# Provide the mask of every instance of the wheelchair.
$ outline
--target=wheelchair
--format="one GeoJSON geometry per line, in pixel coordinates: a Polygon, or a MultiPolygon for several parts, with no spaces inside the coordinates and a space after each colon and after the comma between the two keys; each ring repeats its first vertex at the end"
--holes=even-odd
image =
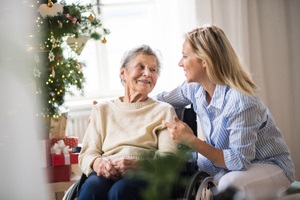
{"type": "MultiPolygon", "coordinates": [[[[179,176],[184,176],[182,177],[188,178],[183,187],[175,184],[172,194],[172,200],[180,199],[189,200],[213,200],[215,195],[217,194],[217,188],[215,183],[213,177],[209,176],[206,172],[198,171],[197,162],[197,153],[189,149],[185,152],[187,153],[186,160],[185,164],[183,165],[179,176]]],[[[190,127],[193,131],[196,136],[197,134],[197,119],[196,114],[193,109],[191,104],[191,107],[187,107],[183,109],[176,109],[177,116],[190,127]]],[[[78,192],[80,188],[87,178],[86,174],[82,174],[80,178],[67,190],[62,200],[74,200],[77,198],[78,192]]],[[[188,148],[180,145],[178,147],[179,149],[184,148],[188,148]]]]}

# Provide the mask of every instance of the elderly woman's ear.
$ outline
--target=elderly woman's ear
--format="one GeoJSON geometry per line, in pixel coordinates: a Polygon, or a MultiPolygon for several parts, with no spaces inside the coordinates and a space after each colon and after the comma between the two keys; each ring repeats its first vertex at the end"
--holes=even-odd
{"type": "Polygon", "coordinates": [[[124,68],[120,68],[120,77],[122,82],[126,81],[125,80],[124,76],[125,70],[124,68]]]}

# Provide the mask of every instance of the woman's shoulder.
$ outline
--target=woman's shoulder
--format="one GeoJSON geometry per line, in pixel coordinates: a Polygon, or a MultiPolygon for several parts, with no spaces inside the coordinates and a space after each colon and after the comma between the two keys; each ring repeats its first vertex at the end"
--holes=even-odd
{"type": "Polygon", "coordinates": [[[203,91],[203,89],[199,83],[194,83],[196,82],[189,83],[185,81],[180,85],[178,87],[177,93],[178,91],[178,93],[183,94],[184,97],[190,100],[191,100],[196,96],[194,95],[200,92],[198,91],[203,91]]]}
{"type": "Polygon", "coordinates": [[[152,99],[154,104],[153,104],[156,109],[165,110],[173,110],[175,111],[174,107],[170,104],[169,103],[160,101],[156,99],[154,99],[150,98],[152,99]]]}
{"type": "Polygon", "coordinates": [[[240,101],[243,102],[254,102],[259,100],[258,96],[255,94],[251,95],[247,95],[229,86],[227,86],[228,88],[227,87],[226,97],[231,99],[234,100],[240,101]]]}
{"type": "Polygon", "coordinates": [[[102,99],[104,100],[97,101],[97,103],[93,105],[92,109],[96,110],[100,110],[104,109],[108,107],[111,107],[114,103],[116,100],[117,99],[102,99]]]}
{"type": "Polygon", "coordinates": [[[260,107],[262,102],[261,101],[259,97],[256,94],[252,95],[247,95],[233,88],[229,87],[227,92],[226,93],[225,98],[226,104],[227,104],[237,109],[240,108],[240,109],[242,108],[249,107],[258,106],[260,107]]]}
{"type": "Polygon", "coordinates": [[[191,82],[193,83],[188,83],[185,81],[181,86],[182,89],[184,90],[191,91],[191,93],[195,93],[197,91],[201,88],[201,85],[199,83],[191,82]]]}
{"type": "Polygon", "coordinates": [[[166,102],[161,101],[157,99],[149,97],[150,100],[155,104],[157,105],[155,106],[168,107],[172,107],[172,105],[166,102]]]}

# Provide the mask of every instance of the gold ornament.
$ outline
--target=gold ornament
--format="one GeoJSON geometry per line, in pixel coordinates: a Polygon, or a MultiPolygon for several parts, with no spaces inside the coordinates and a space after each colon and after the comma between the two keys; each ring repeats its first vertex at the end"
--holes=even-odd
{"type": "Polygon", "coordinates": [[[102,43],[104,43],[104,45],[107,41],[105,37],[102,39],[102,43]]]}
{"type": "Polygon", "coordinates": [[[95,18],[94,17],[91,13],[88,18],[89,18],[90,22],[91,21],[95,18]]]}
{"type": "Polygon", "coordinates": [[[48,0],[47,6],[51,8],[53,6],[53,2],[50,0],[48,0]]]}

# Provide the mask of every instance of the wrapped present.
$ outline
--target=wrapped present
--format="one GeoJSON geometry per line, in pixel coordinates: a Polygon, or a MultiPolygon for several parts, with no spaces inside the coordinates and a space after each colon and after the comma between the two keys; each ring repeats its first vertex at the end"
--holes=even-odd
{"type": "Polygon", "coordinates": [[[76,153],[62,153],[64,154],[55,155],[57,154],[52,154],[52,166],[59,166],[64,165],[77,164],[78,162],[78,155],[80,154],[76,153]]]}
{"type": "Polygon", "coordinates": [[[59,140],[63,140],[65,144],[66,145],[70,147],[68,148],[72,148],[78,146],[78,137],[72,136],[64,136],[66,137],[57,138],[53,138],[51,139],[52,143],[52,145],[53,145],[59,141],[59,140]]]}
{"type": "Polygon", "coordinates": [[[51,166],[51,155],[50,151],[51,147],[51,140],[47,139],[48,140],[41,140],[40,143],[40,148],[42,156],[42,161],[41,166],[44,167],[51,166]]]}
{"type": "Polygon", "coordinates": [[[47,177],[47,181],[50,183],[55,182],[61,182],[70,181],[71,175],[71,166],[69,165],[63,165],[61,166],[49,166],[45,168],[46,173],[47,177]]]}
{"type": "Polygon", "coordinates": [[[70,151],[69,146],[66,146],[64,142],[64,140],[58,140],[51,148],[52,166],[59,166],[64,165],[77,164],[78,162],[78,153],[70,153],[70,151]]]}
{"type": "Polygon", "coordinates": [[[70,147],[65,145],[65,144],[63,140],[58,140],[51,148],[51,154],[55,154],[58,155],[63,153],[65,154],[69,153],[69,149],[70,147]]]}

